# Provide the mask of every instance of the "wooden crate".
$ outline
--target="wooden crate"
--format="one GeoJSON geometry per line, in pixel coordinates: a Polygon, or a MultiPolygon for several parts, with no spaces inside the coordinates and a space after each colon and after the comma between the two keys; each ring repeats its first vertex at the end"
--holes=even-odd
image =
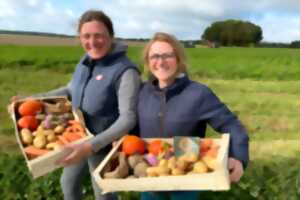
{"type": "MultiPolygon", "coordinates": [[[[13,107],[14,111],[11,117],[12,117],[14,123],[15,131],[16,138],[22,153],[26,161],[28,168],[34,179],[41,176],[45,175],[63,166],[61,165],[56,164],[56,161],[69,153],[67,149],[62,148],[62,149],[50,151],[50,152],[42,156],[33,159],[29,159],[24,151],[24,149],[20,136],[17,123],[18,115],[16,111],[17,108],[19,104],[23,102],[25,100],[19,100],[21,101],[16,101],[13,105],[13,107]]],[[[72,144],[79,144],[84,142],[94,137],[88,130],[89,129],[85,128],[85,133],[86,131],[87,136],[76,141],[72,144]]],[[[79,110],[73,110],[73,114],[75,119],[81,122],[82,125],[85,126],[82,114],[79,110]]],[[[50,100],[63,99],[67,101],[68,100],[64,97],[59,96],[55,97],[32,98],[32,99],[45,100],[50,100]]]]}
{"type": "MultiPolygon", "coordinates": [[[[161,191],[200,190],[211,190],[215,191],[224,190],[230,190],[230,185],[229,174],[227,166],[228,158],[229,134],[222,134],[222,137],[213,141],[220,145],[217,157],[217,166],[215,171],[207,173],[197,174],[184,175],[180,176],[171,176],[149,177],[121,179],[105,179],[101,177],[101,173],[104,168],[108,163],[113,155],[117,152],[120,147],[122,143],[123,139],[121,139],[115,147],[111,151],[94,171],[93,176],[103,193],[123,191],[161,191]]],[[[171,140],[166,139],[169,143],[171,140]]]]}

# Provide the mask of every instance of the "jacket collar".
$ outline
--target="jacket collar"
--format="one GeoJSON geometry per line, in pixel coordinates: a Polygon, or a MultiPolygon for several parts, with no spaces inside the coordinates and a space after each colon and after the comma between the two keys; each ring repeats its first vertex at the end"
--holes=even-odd
{"type": "Polygon", "coordinates": [[[164,94],[166,96],[166,100],[167,100],[171,97],[177,94],[178,94],[185,88],[189,85],[190,81],[187,75],[183,74],[185,75],[181,75],[176,78],[172,85],[168,86],[164,88],[163,89],[159,88],[158,84],[158,80],[157,79],[150,81],[150,87],[154,92],[156,95],[160,95],[164,94]]]}

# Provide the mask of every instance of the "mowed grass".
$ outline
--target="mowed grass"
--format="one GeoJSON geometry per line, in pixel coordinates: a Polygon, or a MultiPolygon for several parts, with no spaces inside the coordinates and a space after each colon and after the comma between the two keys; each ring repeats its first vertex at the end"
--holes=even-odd
{"type": "MultiPolygon", "coordinates": [[[[189,60],[189,73],[192,78],[208,85],[220,98],[241,120],[246,127],[252,140],[267,140],[271,141],[279,139],[289,140],[300,138],[300,127],[299,123],[300,119],[298,112],[300,109],[300,78],[300,67],[299,50],[285,49],[230,48],[209,49],[201,48],[197,49],[186,49],[189,60]]],[[[7,46],[0,46],[0,134],[2,151],[6,150],[10,151],[15,144],[14,137],[14,131],[12,123],[6,111],[6,107],[11,96],[16,95],[27,96],[35,93],[47,91],[64,85],[69,81],[76,64],[82,55],[83,51],[79,46],[72,47],[24,46],[7,46]]],[[[142,68],[141,59],[142,47],[129,47],[129,57],[142,68]]]]}
{"type": "Polygon", "coordinates": [[[257,80],[300,80],[300,61],[299,57],[300,53],[300,49],[258,48],[224,48],[214,49],[201,48],[197,49],[188,49],[187,56],[189,61],[191,74],[205,77],[227,79],[240,79],[249,78],[257,80]]]}

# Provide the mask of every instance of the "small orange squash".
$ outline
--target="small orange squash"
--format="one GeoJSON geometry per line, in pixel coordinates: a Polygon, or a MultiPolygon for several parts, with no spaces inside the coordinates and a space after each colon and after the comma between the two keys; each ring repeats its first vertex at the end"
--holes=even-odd
{"type": "Polygon", "coordinates": [[[21,118],[20,118],[17,123],[18,125],[21,129],[26,128],[30,129],[32,131],[36,130],[39,124],[38,120],[33,116],[25,116],[21,118]]]}
{"type": "Polygon", "coordinates": [[[154,140],[150,142],[149,141],[147,148],[149,153],[150,153],[157,156],[158,155],[160,154],[158,153],[161,153],[163,149],[162,141],[160,140],[154,140]]]}
{"type": "Polygon", "coordinates": [[[124,139],[122,145],[122,151],[127,155],[131,155],[136,153],[143,154],[145,151],[145,142],[140,138],[134,135],[126,135],[124,139]]]}
{"type": "Polygon", "coordinates": [[[34,100],[28,100],[24,102],[18,107],[18,111],[21,116],[33,116],[42,111],[42,103],[40,101],[34,100]]]}

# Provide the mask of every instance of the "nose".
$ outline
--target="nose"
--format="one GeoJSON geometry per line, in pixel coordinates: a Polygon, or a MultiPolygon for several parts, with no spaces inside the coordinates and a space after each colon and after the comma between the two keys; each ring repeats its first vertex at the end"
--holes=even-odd
{"type": "Polygon", "coordinates": [[[97,40],[95,36],[91,36],[89,40],[89,42],[90,46],[94,47],[96,45],[97,41],[97,40]]]}
{"type": "Polygon", "coordinates": [[[158,66],[162,66],[165,62],[165,61],[166,60],[161,57],[159,57],[156,62],[156,63],[158,66]]]}

